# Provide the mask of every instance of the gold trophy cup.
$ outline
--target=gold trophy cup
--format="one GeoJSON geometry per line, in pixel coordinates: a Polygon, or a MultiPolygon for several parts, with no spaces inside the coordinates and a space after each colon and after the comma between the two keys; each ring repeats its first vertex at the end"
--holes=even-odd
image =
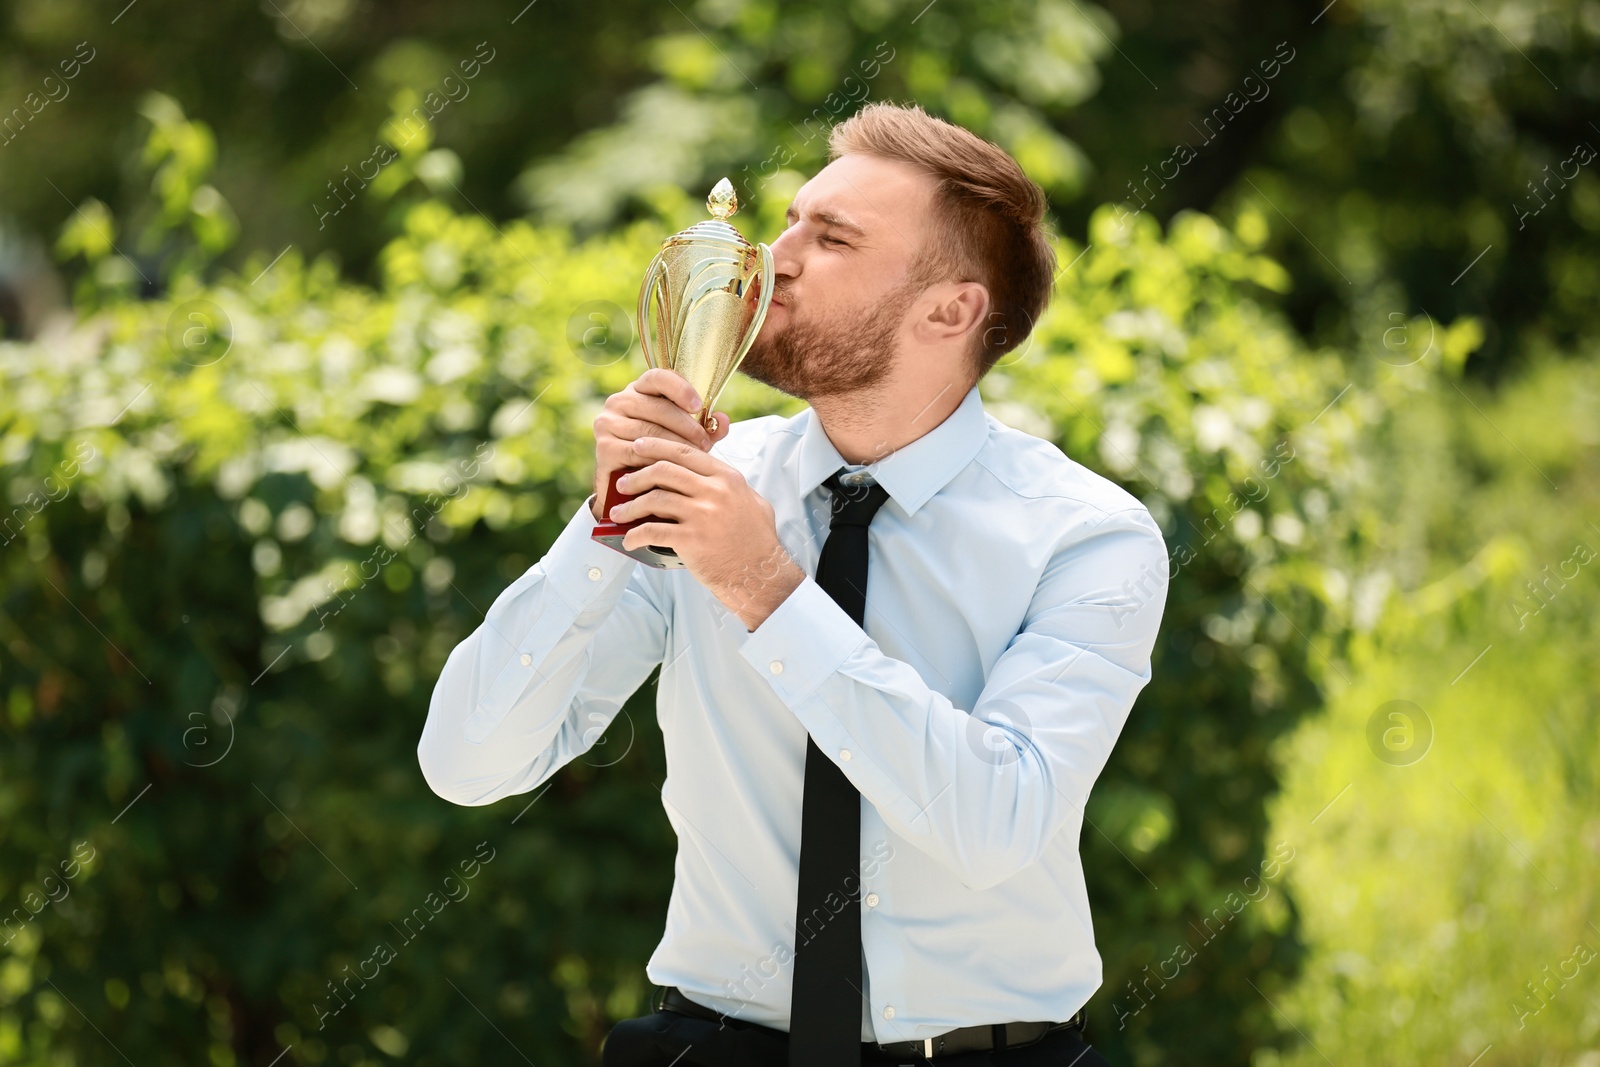
{"type": "MultiPolygon", "coordinates": [[[[717,428],[712,412],[719,395],[762,328],[773,295],[774,275],[772,252],[766,244],[752,245],[726,220],[737,211],[738,203],[732,184],[723,177],[706,198],[711,218],[669,237],[646,269],[638,303],[639,336],[648,367],[668,367],[689,381],[704,402],[698,420],[713,435],[717,428]]],[[[604,517],[592,532],[592,538],[652,567],[681,568],[685,564],[671,548],[662,546],[622,547],[626,531],[653,518],[646,515],[621,524],[604,517]]],[[[611,472],[601,515],[608,516],[612,506],[635,497],[618,490],[616,480],[636,467],[611,472]]]]}

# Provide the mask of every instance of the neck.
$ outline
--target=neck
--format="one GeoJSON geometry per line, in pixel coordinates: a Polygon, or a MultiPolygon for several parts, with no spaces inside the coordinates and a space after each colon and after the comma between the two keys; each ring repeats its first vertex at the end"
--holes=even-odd
{"type": "Polygon", "coordinates": [[[847,394],[836,394],[811,398],[810,403],[827,436],[846,463],[870,464],[911,443],[938,426],[959,406],[973,383],[948,380],[898,386],[874,387],[847,394]]]}

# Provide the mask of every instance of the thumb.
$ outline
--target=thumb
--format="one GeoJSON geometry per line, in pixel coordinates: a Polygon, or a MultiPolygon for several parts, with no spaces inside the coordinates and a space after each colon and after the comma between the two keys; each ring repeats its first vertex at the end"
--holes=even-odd
{"type": "Polygon", "coordinates": [[[717,429],[715,433],[710,435],[713,445],[727,437],[731,429],[731,419],[726,411],[716,411],[712,413],[717,421],[717,429]]]}

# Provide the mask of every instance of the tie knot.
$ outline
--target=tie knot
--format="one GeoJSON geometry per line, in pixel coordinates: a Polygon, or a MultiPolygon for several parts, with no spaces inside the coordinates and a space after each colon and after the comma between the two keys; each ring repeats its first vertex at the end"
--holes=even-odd
{"type": "Polygon", "coordinates": [[[842,468],[823,481],[831,494],[831,511],[830,529],[846,526],[868,526],[879,509],[888,499],[888,491],[877,483],[845,484],[841,481],[842,468]]]}

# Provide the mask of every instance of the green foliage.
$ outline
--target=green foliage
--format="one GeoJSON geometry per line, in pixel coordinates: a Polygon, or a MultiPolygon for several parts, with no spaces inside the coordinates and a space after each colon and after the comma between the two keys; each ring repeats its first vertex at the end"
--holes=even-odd
{"type": "Polygon", "coordinates": [[[1096,63],[1110,51],[1117,27],[1103,11],[1057,0],[1040,3],[1009,0],[963,11],[857,10],[854,27],[814,9],[750,17],[756,5],[746,6],[741,17],[711,15],[712,33],[670,31],[649,41],[643,50],[660,78],[625,97],[616,123],[586,133],[573,146],[526,169],[517,186],[529,204],[549,220],[592,226],[608,221],[660,186],[694,186],[724,170],[734,174],[742,196],[751,195],[781,168],[809,174],[826,160],[827,131],[865,101],[907,91],[935,113],[945,114],[1006,147],[1046,190],[1067,199],[1082,188],[1090,167],[1082,151],[1050,124],[1047,114],[1082,102],[1101,84],[1096,63]],[[782,84],[788,92],[751,91],[751,77],[782,84]]]}
{"type": "Polygon", "coordinates": [[[240,272],[247,252],[296,245],[310,258],[332,251],[353,276],[376,281],[370,269],[404,214],[386,194],[365,193],[331,223],[317,212],[333,183],[359,168],[397,104],[438,94],[454,71],[459,96],[424,125],[429,150],[450,152],[420,170],[383,168],[379,186],[424,186],[456,207],[503,217],[522,211],[591,229],[647,212],[661,185],[701,188],[728,173],[750,194],[760,178],[813,173],[830,126],[866,99],[914,100],[1005,145],[1046,188],[1064,231],[1080,237],[1095,206],[1142,192],[1163,224],[1185,208],[1224,214],[1248,200],[1274,216],[1273,254],[1299,282],[1287,306],[1301,333],[1348,351],[1375,344],[1390,315],[1481,316],[1491,323],[1473,371],[1491,377],[1538,343],[1567,347],[1593,332],[1593,292],[1600,284],[1600,188],[1592,63],[1600,28],[1591,0],[1507,0],[1494,6],[1377,1],[1301,8],[1207,0],[1168,4],[1019,0],[964,5],[913,0],[828,0],[802,5],[753,0],[565,5],[364,6],[348,2],[197,6],[184,0],[145,0],[112,23],[90,5],[20,0],[9,9],[0,99],[24,124],[0,133],[0,199],[18,231],[52,234],[90,198],[127,220],[147,201],[143,177],[127,166],[129,121],[155,88],[200,117],[222,142],[213,181],[238,211],[242,239],[227,263],[240,272]],[[1254,99],[1214,137],[1202,132],[1209,117],[1246,93],[1254,99]],[[463,82],[459,64],[483,43],[497,58],[463,82]],[[1199,153],[1176,172],[1166,163],[1181,140],[1199,153]],[[1295,57],[1269,79],[1261,67],[1279,55],[1295,57]],[[45,77],[67,95],[46,105],[45,77]]]}
{"type": "MultiPolygon", "coordinates": [[[[161,93],[148,94],[140,111],[153,125],[141,162],[155,171],[152,186],[160,212],[145,234],[144,250],[148,251],[162,234],[187,223],[192,232],[194,245],[204,253],[215,254],[230,246],[237,231],[236,222],[216,189],[201,182],[215,164],[215,139],[205,124],[188,120],[175,100],[161,93]]],[[[198,270],[202,263],[187,264],[181,261],[173,269],[178,272],[198,270]]]]}
{"type": "Polygon", "coordinates": [[[1437,397],[1419,397],[1397,429],[1390,453],[1407,457],[1373,479],[1371,499],[1405,515],[1377,560],[1393,570],[1397,589],[1380,625],[1353,646],[1342,677],[1329,678],[1329,711],[1297,728],[1278,756],[1289,771],[1273,814],[1274,832],[1303,846],[1289,876],[1309,939],[1321,946],[1299,984],[1281,991],[1262,985],[1312,1043],[1283,1058],[1263,1053],[1256,1064],[1469,1063],[1496,1065],[1590,1062],[1600,1039],[1596,887],[1600,885],[1600,680],[1596,667],[1600,492],[1600,377],[1594,365],[1545,361],[1497,400],[1476,396],[1461,420],[1437,397]],[[1379,714],[1389,734],[1383,760],[1368,735],[1369,721],[1379,714]],[[1393,721],[1383,709],[1394,699],[1414,704],[1393,721]]]}

